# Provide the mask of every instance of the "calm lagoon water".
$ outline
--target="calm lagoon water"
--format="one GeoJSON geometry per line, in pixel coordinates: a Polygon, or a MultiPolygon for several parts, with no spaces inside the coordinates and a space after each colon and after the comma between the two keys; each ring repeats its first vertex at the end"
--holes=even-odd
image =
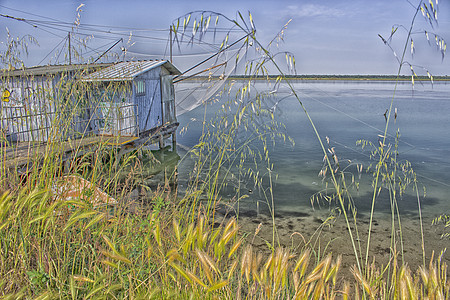
{"type": "MultiPolygon", "coordinates": [[[[450,213],[450,160],[449,156],[450,142],[450,83],[418,84],[412,89],[411,82],[399,84],[395,97],[394,106],[397,110],[397,119],[390,124],[390,142],[398,129],[400,133],[399,160],[411,162],[422,190],[422,186],[426,187],[426,197],[422,199],[424,215],[431,218],[441,213],[450,213]]],[[[389,107],[393,94],[394,82],[362,82],[330,81],[308,82],[298,81],[294,86],[315,123],[322,138],[329,137],[330,147],[334,147],[340,161],[349,160],[367,167],[370,163],[369,152],[356,145],[357,140],[364,139],[377,143],[379,134],[384,131],[385,121],[384,113],[389,107]]],[[[278,104],[275,111],[276,118],[286,125],[287,133],[295,140],[295,146],[279,143],[271,151],[271,160],[278,177],[274,186],[274,195],[276,211],[280,212],[299,211],[311,206],[310,197],[324,187],[318,174],[322,166],[323,153],[308,121],[297,100],[292,97],[286,97],[278,104]]],[[[197,143],[202,124],[198,120],[202,119],[204,108],[201,106],[178,117],[181,128],[189,124],[187,131],[178,135],[178,143],[190,147],[197,143]]],[[[353,193],[359,212],[366,212],[370,209],[371,189],[371,174],[363,174],[359,190],[353,193]]],[[[400,202],[400,208],[404,214],[417,214],[417,199],[411,188],[400,202]]],[[[382,192],[377,201],[376,211],[389,213],[389,203],[386,195],[382,192]]],[[[256,202],[262,200],[256,191],[245,200],[249,207],[254,207],[256,202]]],[[[219,103],[208,110],[211,117],[218,107],[219,103]]],[[[265,83],[256,83],[255,89],[263,90],[265,83]]],[[[183,83],[183,89],[197,83],[183,83]]],[[[280,99],[286,95],[279,94],[280,99]]],[[[253,188],[249,183],[248,190],[253,188]]],[[[348,170],[355,171],[354,167],[348,170]]]]}

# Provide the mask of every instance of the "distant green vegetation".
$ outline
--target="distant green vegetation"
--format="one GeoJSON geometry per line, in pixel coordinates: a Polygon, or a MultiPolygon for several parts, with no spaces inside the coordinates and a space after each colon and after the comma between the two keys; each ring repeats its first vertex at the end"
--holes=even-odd
{"type": "MultiPolygon", "coordinates": [[[[285,79],[298,80],[343,80],[376,81],[396,81],[397,79],[401,81],[411,81],[411,76],[402,75],[398,77],[398,79],[396,75],[310,75],[307,74],[303,75],[285,75],[285,79]]],[[[264,76],[260,75],[256,76],[242,75],[233,75],[228,78],[230,80],[248,80],[246,79],[264,80],[268,79],[275,80],[280,75],[270,75],[264,76]]],[[[446,75],[444,76],[434,76],[432,81],[450,81],[450,76],[446,75]]],[[[413,78],[416,81],[430,81],[430,78],[426,76],[418,76],[413,78]]],[[[200,79],[204,80],[208,77],[199,76],[191,78],[191,80],[200,79]]]]}

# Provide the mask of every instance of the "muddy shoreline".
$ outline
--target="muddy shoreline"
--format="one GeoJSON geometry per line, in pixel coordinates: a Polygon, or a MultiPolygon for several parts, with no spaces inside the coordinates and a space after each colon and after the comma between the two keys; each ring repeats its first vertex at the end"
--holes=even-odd
{"type": "MultiPolygon", "coordinates": [[[[349,235],[344,216],[338,215],[329,220],[330,212],[326,210],[313,210],[312,208],[301,212],[289,211],[279,211],[275,213],[275,243],[273,243],[273,220],[270,214],[247,210],[242,210],[237,216],[234,212],[223,209],[218,209],[215,218],[215,222],[232,217],[237,217],[241,232],[257,251],[267,255],[271,253],[270,245],[285,247],[298,254],[307,247],[311,249],[315,259],[320,259],[331,253],[334,259],[342,255],[342,264],[340,276],[348,280],[354,280],[350,268],[356,265],[355,255],[349,235]]],[[[374,214],[370,245],[369,260],[370,264],[375,259],[376,266],[380,268],[386,266],[391,259],[393,251],[398,252],[398,263],[405,262],[414,274],[423,263],[421,230],[418,216],[402,216],[401,220],[402,228],[401,233],[396,223],[396,228],[393,233],[390,218],[385,214],[374,214]],[[395,234],[395,244],[392,243],[391,235],[395,234]],[[401,255],[403,247],[403,256],[401,255]]],[[[432,218],[423,218],[425,260],[427,267],[433,254],[436,260],[449,243],[446,239],[441,238],[443,226],[432,225],[432,218]]],[[[365,259],[366,246],[369,224],[369,216],[360,213],[356,221],[358,235],[355,230],[355,223],[350,224],[357,249],[357,253],[365,259]]],[[[442,256],[443,261],[450,262],[450,254],[447,250],[442,256]]]]}

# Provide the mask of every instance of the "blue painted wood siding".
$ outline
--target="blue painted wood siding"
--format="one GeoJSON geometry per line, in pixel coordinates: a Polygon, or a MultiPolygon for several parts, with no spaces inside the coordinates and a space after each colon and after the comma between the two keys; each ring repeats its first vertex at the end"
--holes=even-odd
{"type": "Polygon", "coordinates": [[[173,82],[173,76],[164,68],[162,68],[161,77],[162,102],[163,108],[163,124],[171,124],[176,122],[175,103],[175,96],[173,82]]]}
{"type": "Polygon", "coordinates": [[[56,113],[58,104],[54,92],[57,87],[57,82],[61,79],[50,76],[36,76],[32,78],[28,76],[22,76],[18,77],[12,77],[2,80],[0,90],[8,89],[11,93],[10,102],[1,102],[1,119],[0,126],[5,133],[11,135],[15,141],[47,141],[54,133],[54,125],[57,118],[56,113]]]}
{"type": "Polygon", "coordinates": [[[133,86],[134,103],[137,105],[139,122],[139,131],[143,132],[162,125],[162,117],[161,94],[161,89],[160,76],[161,68],[160,67],[151,70],[135,78],[133,86]],[[136,82],[142,79],[145,83],[145,95],[136,95],[136,82]]]}

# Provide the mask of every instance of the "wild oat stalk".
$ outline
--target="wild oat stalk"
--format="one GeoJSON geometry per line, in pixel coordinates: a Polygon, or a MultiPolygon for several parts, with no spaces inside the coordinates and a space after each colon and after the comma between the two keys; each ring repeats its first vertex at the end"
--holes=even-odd
{"type": "MultiPolygon", "coordinates": [[[[428,7],[425,1],[420,1],[416,8],[415,13],[407,30],[407,36],[401,56],[399,58],[390,45],[390,41],[398,28],[393,28],[390,37],[386,39],[379,35],[382,40],[393,52],[399,64],[398,69],[397,76],[391,101],[388,111],[387,110],[386,123],[384,133],[379,144],[379,159],[376,166],[370,218],[365,259],[365,266],[368,263],[370,247],[372,225],[373,223],[373,216],[375,205],[375,201],[378,193],[380,176],[387,160],[389,156],[389,149],[386,140],[388,136],[388,129],[390,124],[394,100],[395,98],[400,76],[404,65],[409,65],[412,73],[412,83],[414,86],[414,78],[417,76],[413,69],[413,65],[408,62],[405,57],[409,46],[413,55],[414,51],[414,43],[412,37],[415,21],[420,10],[431,26],[437,23],[437,0],[435,4],[430,0],[428,7]]],[[[434,34],[437,44],[442,55],[444,57],[446,49],[446,45],[444,40],[436,34],[434,34]]],[[[420,205],[420,199],[417,194],[419,214],[421,226],[422,247],[423,257],[423,262],[425,265],[425,258],[422,222],[422,217],[420,205]]],[[[394,200],[396,200],[395,193],[396,186],[395,188],[396,169],[394,169],[393,177],[394,183],[393,189],[391,190],[394,195],[394,200]]],[[[428,76],[432,83],[433,79],[430,73],[426,70],[428,76]]],[[[428,40],[429,33],[426,31],[424,32],[428,40]]],[[[417,185],[415,182],[415,187],[417,191],[417,185]]],[[[396,164],[396,160],[395,158],[394,164],[396,164]]]]}

